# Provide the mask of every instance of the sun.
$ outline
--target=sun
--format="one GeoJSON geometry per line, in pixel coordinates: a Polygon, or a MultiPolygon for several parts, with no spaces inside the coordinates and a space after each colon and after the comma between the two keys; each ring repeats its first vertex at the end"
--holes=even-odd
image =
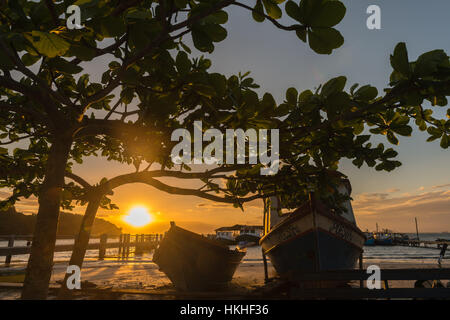
{"type": "Polygon", "coordinates": [[[142,206],[134,206],[128,211],[128,215],[124,216],[123,220],[129,224],[134,227],[142,227],[152,222],[153,218],[146,207],[142,206]]]}

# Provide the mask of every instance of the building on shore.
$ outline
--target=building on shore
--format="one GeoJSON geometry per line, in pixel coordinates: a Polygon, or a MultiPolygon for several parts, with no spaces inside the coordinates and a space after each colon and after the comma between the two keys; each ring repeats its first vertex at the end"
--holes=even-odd
{"type": "Polygon", "coordinates": [[[263,226],[241,225],[237,224],[229,227],[222,227],[215,230],[217,239],[225,240],[234,241],[239,237],[245,236],[249,236],[254,237],[259,239],[263,234],[263,226]]]}

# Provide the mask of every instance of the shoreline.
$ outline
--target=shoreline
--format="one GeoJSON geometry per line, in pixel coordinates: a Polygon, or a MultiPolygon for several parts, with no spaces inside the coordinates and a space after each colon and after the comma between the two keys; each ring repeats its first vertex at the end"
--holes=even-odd
{"type": "MultiPolygon", "coordinates": [[[[174,288],[170,281],[164,273],[158,270],[158,266],[153,263],[136,261],[136,262],[119,261],[115,260],[106,260],[95,263],[90,263],[82,268],[81,281],[86,281],[90,284],[99,289],[108,289],[136,291],[143,293],[147,292],[149,294],[122,294],[120,299],[155,299],[155,297],[163,297],[165,292],[174,292],[174,288]]],[[[262,262],[254,261],[249,261],[240,265],[237,269],[233,279],[223,294],[244,293],[260,288],[264,286],[264,266],[262,262]]],[[[437,264],[406,262],[403,263],[393,262],[376,263],[382,269],[389,269],[412,268],[416,269],[433,268],[437,268],[437,264]]],[[[64,278],[68,262],[60,262],[55,264],[50,283],[52,288],[59,287],[58,281],[64,278]]],[[[1,287],[0,282],[0,300],[19,299],[21,289],[12,287],[7,289],[1,287]]],[[[414,280],[391,280],[388,285],[392,288],[410,288],[414,287],[414,280]]],[[[268,263],[269,279],[277,275],[269,261],[268,263]]],[[[369,265],[376,264],[369,262],[365,262],[363,266],[365,270],[369,265]]],[[[442,266],[444,268],[449,268],[450,264],[447,260],[442,266]]],[[[23,270],[23,266],[19,268],[15,266],[9,269],[16,270],[23,270]]]]}

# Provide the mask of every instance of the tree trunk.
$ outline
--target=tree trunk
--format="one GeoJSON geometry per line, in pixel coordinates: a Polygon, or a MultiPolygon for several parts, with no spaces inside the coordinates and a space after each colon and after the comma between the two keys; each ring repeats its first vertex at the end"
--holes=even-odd
{"type": "MultiPolygon", "coordinates": [[[[77,265],[81,269],[89,241],[92,228],[103,194],[95,194],[90,200],[86,209],[85,213],[83,217],[78,236],[75,240],[74,246],[69,264],[70,265],[77,265]]],[[[58,299],[68,299],[71,295],[71,291],[67,287],[67,281],[70,274],[66,274],[60,290],[58,294],[58,299]]]]}
{"type": "Polygon", "coordinates": [[[30,255],[26,271],[22,294],[22,299],[47,299],[49,283],[52,271],[54,250],[55,246],[58,221],[62,189],[64,184],[64,176],[67,162],[72,142],[70,139],[65,139],[57,137],[51,147],[46,166],[46,175],[39,194],[39,208],[37,216],[30,255]]]}

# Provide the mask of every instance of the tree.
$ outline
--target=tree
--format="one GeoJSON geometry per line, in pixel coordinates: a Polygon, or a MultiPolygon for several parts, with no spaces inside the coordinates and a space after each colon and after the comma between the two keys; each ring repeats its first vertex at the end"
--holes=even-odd
{"type": "Polygon", "coordinates": [[[207,59],[190,57],[192,51],[182,40],[184,36],[191,36],[194,47],[203,52],[213,52],[215,43],[226,39],[227,7],[234,7],[249,11],[258,23],[266,20],[279,29],[294,33],[318,54],[329,54],[344,43],[341,34],[334,28],[344,16],[346,9],[340,1],[324,0],[303,0],[298,3],[281,0],[256,0],[252,6],[232,0],[167,0],[125,1],[113,0],[41,1],[31,2],[20,0],[0,3],[0,108],[0,128],[2,144],[26,143],[26,147],[17,148],[10,154],[7,149],[0,149],[1,187],[11,187],[14,193],[3,205],[10,205],[23,196],[38,195],[40,205],[22,298],[44,299],[47,294],[52,265],[59,210],[78,198],[90,202],[92,209],[99,203],[111,207],[110,200],[86,198],[88,193],[64,182],[65,175],[71,172],[73,161],[82,162],[84,157],[101,154],[111,160],[135,165],[132,182],[139,182],[139,175],[171,193],[191,192],[179,187],[165,186],[155,177],[175,175],[182,179],[189,175],[203,181],[205,186],[200,192],[213,200],[225,200],[241,207],[244,199],[279,194],[286,206],[296,207],[312,189],[329,204],[340,203],[329,170],[336,170],[340,158],[350,158],[359,167],[365,162],[378,170],[391,170],[401,164],[395,160],[396,152],[383,146],[372,147],[369,134],[362,134],[367,125],[371,134],[385,134],[390,143],[397,144],[396,134],[408,136],[413,131],[408,122],[413,118],[420,130],[428,130],[431,140],[441,138],[441,147],[448,148],[449,120],[432,118],[432,109],[424,107],[424,99],[438,106],[447,105],[450,71],[449,58],[441,49],[426,53],[413,62],[409,62],[405,44],[398,44],[391,58],[393,69],[390,86],[382,97],[372,86],[354,87],[345,92],[346,77],[332,79],[314,92],[307,90],[300,93],[294,88],[287,89],[285,101],[278,106],[270,93],[259,96],[254,81],[248,75],[228,76],[208,72],[211,62],[207,59]],[[169,137],[175,128],[191,128],[195,120],[202,120],[206,125],[224,131],[228,128],[280,128],[281,170],[274,176],[258,175],[260,165],[222,165],[207,172],[184,172],[191,169],[186,165],[175,166],[169,155],[174,144],[169,137]],[[105,56],[111,57],[99,83],[91,80],[82,64],[105,56]],[[62,15],[71,3],[81,6],[83,29],[68,29],[62,15]],[[279,21],[284,11],[292,20],[293,25],[283,25],[279,21]],[[144,162],[149,169],[153,163],[158,169],[139,171],[144,162]],[[223,187],[217,182],[219,178],[227,181],[223,187]]]}

